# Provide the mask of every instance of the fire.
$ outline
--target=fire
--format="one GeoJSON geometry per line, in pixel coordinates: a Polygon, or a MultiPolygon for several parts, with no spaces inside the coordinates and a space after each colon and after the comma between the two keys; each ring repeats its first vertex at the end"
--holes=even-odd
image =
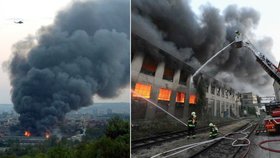
{"type": "Polygon", "coordinates": [[[183,92],[177,92],[176,97],[176,102],[180,103],[184,103],[185,101],[185,93],[183,92]]]}
{"type": "Polygon", "coordinates": [[[50,138],[50,133],[49,132],[45,132],[45,138],[48,139],[50,138]]]}
{"type": "Polygon", "coordinates": [[[189,98],[189,104],[196,104],[197,100],[196,95],[192,94],[191,94],[189,98]]]}
{"type": "Polygon", "coordinates": [[[150,95],[152,87],[151,85],[142,84],[140,83],[136,83],[135,88],[133,95],[133,97],[137,97],[141,96],[145,98],[150,98],[150,95]]]}
{"type": "Polygon", "coordinates": [[[31,136],[31,132],[29,131],[25,131],[24,134],[25,137],[30,137],[31,136]]]}
{"type": "Polygon", "coordinates": [[[158,100],[169,101],[170,101],[170,99],[172,91],[168,89],[162,88],[160,88],[159,95],[158,96],[158,100]]]}

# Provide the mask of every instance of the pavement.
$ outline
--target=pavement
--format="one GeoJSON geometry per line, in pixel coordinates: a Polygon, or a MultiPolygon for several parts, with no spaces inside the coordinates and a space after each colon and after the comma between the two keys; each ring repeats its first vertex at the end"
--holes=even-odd
{"type": "MultiPolygon", "coordinates": [[[[148,149],[142,149],[138,150],[134,153],[132,153],[131,157],[134,158],[148,158],[155,155],[172,149],[178,147],[183,146],[185,145],[199,142],[209,140],[208,137],[209,131],[202,133],[196,135],[196,139],[187,139],[187,137],[183,137],[183,138],[168,142],[162,144],[157,146],[154,146],[148,149]]],[[[230,125],[224,126],[220,128],[219,127],[219,132],[226,134],[231,132],[241,127],[250,122],[249,120],[245,119],[243,120],[230,125]]],[[[186,151],[174,156],[179,158],[181,157],[185,158],[188,157],[194,153],[192,152],[194,152],[201,149],[202,148],[204,148],[204,146],[199,146],[195,148],[196,149],[186,151]]],[[[221,136],[220,134],[218,137],[221,136]]]]}
{"type": "MultiPolygon", "coordinates": [[[[280,158],[280,153],[273,152],[265,150],[259,147],[258,144],[262,141],[276,139],[280,139],[280,135],[277,135],[271,136],[265,133],[263,133],[259,135],[252,135],[251,140],[251,144],[249,152],[247,158],[280,158]]],[[[263,144],[264,147],[267,147],[273,149],[280,150],[280,142],[271,142],[269,143],[263,144]]]]}

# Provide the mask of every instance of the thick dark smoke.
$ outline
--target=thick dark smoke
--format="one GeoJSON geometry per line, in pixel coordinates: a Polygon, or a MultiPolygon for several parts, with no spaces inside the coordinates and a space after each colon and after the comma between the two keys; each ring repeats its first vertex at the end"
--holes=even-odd
{"type": "MultiPolygon", "coordinates": [[[[253,44],[263,53],[268,57],[273,58],[271,54],[272,40],[267,37],[261,39],[257,39],[254,32],[260,20],[260,16],[259,12],[251,8],[240,8],[235,5],[230,5],[223,11],[218,10],[209,3],[201,6],[199,15],[195,14],[190,7],[189,1],[173,0],[132,0],[132,32],[145,39],[157,46],[177,56],[180,55],[189,64],[195,68],[197,68],[219,50],[234,40],[235,31],[238,30],[248,37],[253,44]]],[[[271,94],[272,86],[272,80],[256,62],[254,57],[251,52],[244,48],[238,49],[233,47],[228,49],[206,68],[205,72],[224,82],[241,91],[252,91],[261,95],[271,94]]]]}
{"type": "Polygon", "coordinates": [[[14,105],[14,109],[20,114],[19,120],[23,129],[30,130],[34,133],[40,134],[46,130],[50,130],[57,123],[63,119],[66,113],[72,110],[76,110],[82,107],[93,104],[93,95],[98,95],[104,98],[109,98],[118,96],[119,90],[125,87],[129,83],[130,73],[130,58],[129,25],[130,21],[129,12],[129,1],[125,0],[100,0],[96,1],[75,2],[62,11],[58,13],[53,24],[49,26],[41,28],[35,36],[26,38],[13,46],[13,55],[9,63],[9,69],[12,88],[12,101],[14,105]]]}

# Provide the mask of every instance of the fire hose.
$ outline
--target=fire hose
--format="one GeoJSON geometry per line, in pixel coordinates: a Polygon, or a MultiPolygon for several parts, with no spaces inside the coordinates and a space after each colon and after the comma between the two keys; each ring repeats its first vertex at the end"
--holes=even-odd
{"type": "MultiPolygon", "coordinates": [[[[246,138],[249,135],[245,131],[252,126],[251,122],[250,125],[246,128],[239,132],[234,132],[224,135],[226,136],[219,137],[214,139],[192,144],[186,145],[176,148],[172,149],[168,151],[157,154],[151,157],[152,158],[154,158],[160,156],[164,154],[167,154],[174,151],[179,150],[181,151],[179,151],[174,153],[167,156],[166,157],[174,156],[175,155],[184,151],[191,149],[200,145],[207,144],[213,142],[217,140],[223,139],[227,139],[234,140],[232,143],[232,146],[237,147],[243,146],[247,146],[250,145],[250,140],[246,138]],[[236,134],[238,133],[243,134],[246,136],[236,139],[228,137],[231,134],[236,134]],[[239,140],[245,140],[248,142],[245,144],[237,144],[235,143],[239,140]],[[180,150],[181,149],[183,150],[180,150]]],[[[188,125],[184,123],[184,122],[179,119],[162,108],[153,102],[148,99],[145,98],[137,93],[133,90],[131,90],[132,92],[140,97],[154,105],[154,106],[158,108],[176,120],[186,126],[188,125]]]]}
{"type": "Polygon", "coordinates": [[[263,146],[263,144],[271,142],[279,142],[280,140],[280,139],[271,139],[273,140],[269,140],[261,141],[258,145],[259,147],[265,150],[273,152],[280,153],[280,150],[275,149],[266,147],[263,146]]]}
{"type": "Polygon", "coordinates": [[[166,156],[163,157],[166,158],[167,158],[175,155],[193,148],[201,145],[210,143],[216,141],[220,140],[221,139],[225,139],[234,140],[231,145],[235,147],[245,146],[249,146],[251,143],[249,139],[247,138],[248,134],[248,132],[244,132],[249,128],[252,127],[252,123],[250,123],[246,128],[239,132],[232,132],[225,135],[221,137],[220,137],[210,140],[200,142],[186,145],[180,147],[174,148],[170,150],[157,154],[151,157],[151,158],[155,158],[164,155],[166,155],[166,156]],[[233,135],[231,134],[244,134],[244,137],[238,138],[236,139],[228,137],[229,135],[233,135]],[[243,144],[237,144],[235,143],[239,140],[246,140],[247,143],[243,144]],[[172,154],[167,155],[166,154],[170,153],[173,152],[172,154]],[[175,152],[173,151],[177,151],[178,152],[175,152]],[[178,151],[176,150],[180,150],[178,151]]]}

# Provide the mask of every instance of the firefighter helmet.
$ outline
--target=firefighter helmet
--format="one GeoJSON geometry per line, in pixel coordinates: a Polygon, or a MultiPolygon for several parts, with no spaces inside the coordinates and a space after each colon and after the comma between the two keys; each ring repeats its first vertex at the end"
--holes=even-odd
{"type": "Polygon", "coordinates": [[[197,114],[194,112],[192,112],[191,115],[194,116],[197,114]]]}
{"type": "Polygon", "coordinates": [[[213,123],[209,123],[210,128],[211,127],[215,125],[213,123]]]}

